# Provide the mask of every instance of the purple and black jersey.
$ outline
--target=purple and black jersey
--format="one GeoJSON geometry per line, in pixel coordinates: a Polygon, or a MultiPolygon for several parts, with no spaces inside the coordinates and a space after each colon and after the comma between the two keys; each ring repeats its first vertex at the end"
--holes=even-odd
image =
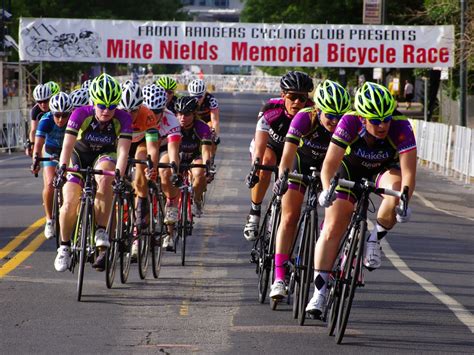
{"type": "Polygon", "coordinates": [[[209,127],[206,123],[201,120],[196,119],[192,127],[188,129],[181,128],[182,139],[180,147],[180,157],[182,162],[187,163],[191,163],[195,159],[199,158],[201,154],[201,145],[212,145],[211,135],[211,131],[209,127]]]}
{"type": "Polygon", "coordinates": [[[344,115],[339,122],[331,139],[331,142],[347,150],[342,163],[350,177],[370,177],[381,172],[393,163],[397,163],[399,155],[410,151],[416,148],[416,143],[412,128],[406,117],[395,109],[386,139],[376,139],[372,144],[367,140],[368,134],[363,123],[363,119],[358,117],[354,111],[344,115]]]}
{"type": "Polygon", "coordinates": [[[332,133],[330,132],[320,123],[318,111],[314,108],[305,108],[298,112],[292,120],[286,136],[285,141],[295,144],[299,146],[297,151],[298,157],[301,160],[307,165],[316,167],[320,170],[321,166],[326,154],[331,139],[332,133]]]}
{"type": "Polygon", "coordinates": [[[32,121],[39,121],[45,113],[49,112],[50,111],[45,112],[41,110],[38,104],[35,104],[32,108],[30,112],[30,117],[32,121]]]}
{"type": "MultiPolygon", "coordinates": [[[[263,106],[258,116],[259,119],[256,130],[266,132],[269,134],[269,139],[267,146],[273,150],[280,159],[282,153],[286,135],[293,117],[286,112],[285,105],[285,98],[272,98],[263,106]]],[[[305,107],[313,106],[313,101],[308,100],[305,107]]]]}
{"type": "Polygon", "coordinates": [[[114,116],[109,122],[102,123],[96,118],[93,106],[84,106],[74,110],[67,124],[66,133],[77,136],[77,140],[74,148],[77,152],[84,153],[107,153],[116,152],[117,141],[120,138],[132,139],[132,119],[129,113],[120,109],[116,109],[114,116]]]}

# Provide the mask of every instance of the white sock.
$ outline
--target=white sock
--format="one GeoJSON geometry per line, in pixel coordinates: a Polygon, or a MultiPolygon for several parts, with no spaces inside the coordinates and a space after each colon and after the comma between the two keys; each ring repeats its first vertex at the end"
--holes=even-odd
{"type": "Polygon", "coordinates": [[[372,242],[377,242],[377,241],[382,239],[387,233],[387,230],[382,226],[378,223],[377,222],[369,237],[367,240],[367,241],[372,242]]]}

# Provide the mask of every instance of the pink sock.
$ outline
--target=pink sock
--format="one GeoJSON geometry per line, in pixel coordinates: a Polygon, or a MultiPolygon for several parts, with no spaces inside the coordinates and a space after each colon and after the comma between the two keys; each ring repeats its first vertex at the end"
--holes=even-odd
{"type": "Polygon", "coordinates": [[[289,255],[287,254],[275,254],[275,280],[285,280],[285,264],[289,259],[289,255]]]}

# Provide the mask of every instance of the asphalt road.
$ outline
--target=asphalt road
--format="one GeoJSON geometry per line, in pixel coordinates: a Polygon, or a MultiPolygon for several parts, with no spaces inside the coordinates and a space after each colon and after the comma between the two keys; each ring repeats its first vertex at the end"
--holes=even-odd
{"type": "Polygon", "coordinates": [[[54,272],[55,242],[43,240],[41,220],[34,225],[43,215],[41,204],[41,178],[36,179],[28,172],[29,160],[19,153],[0,156],[0,353],[133,353],[276,354],[325,352],[332,353],[474,353],[474,227],[474,188],[419,168],[417,192],[412,201],[413,217],[410,223],[397,226],[383,245],[385,255],[381,269],[365,275],[366,286],[357,292],[343,345],[336,345],[333,338],[327,336],[323,322],[312,321],[300,328],[292,318],[290,307],[282,304],[274,311],[257,301],[255,266],[248,263],[250,245],[243,239],[242,229],[249,206],[248,190],[243,183],[250,166],[248,146],[255,127],[256,115],[265,95],[235,94],[217,94],[221,108],[222,144],[219,149],[217,178],[210,187],[204,216],[196,220],[195,231],[189,241],[187,266],[181,267],[178,254],[165,253],[160,279],[154,281],[150,272],[145,282],[139,279],[136,265],[132,266],[129,282],[122,286],[117,279],[113,289],[106,289],[105,275],[87,267],[82,302],[75,302],[76,274],[54,272]]]}

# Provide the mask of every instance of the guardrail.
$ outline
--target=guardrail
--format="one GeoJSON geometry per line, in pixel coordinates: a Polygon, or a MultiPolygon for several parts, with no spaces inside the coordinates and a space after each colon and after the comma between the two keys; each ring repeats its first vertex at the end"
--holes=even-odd
{"type": "Polygon", "coordinates": [[[454,175],[469,184],[474,176],[474,156],[473,152],[474,146],[474,131],[470,128],[458,126],[452,126],[440,123],[420,121],[414,119],[410,121],[414,130],[417,142],[417,154],[420,164],[427,164],[429,168],[442,172],[447,175],[454,175]]]}
{"type": "MultiPolygon", "coordinates": [[[[206,75],[201,78],[205,81],[210,91],[223,92],[273,92],[278,93],[281,91],[280,86],[280,76],[262,76],[240,75],[206,75]]],[[[178,90],[187,90],[188,83],[195,79],[199,79],[199,75],[191,74],[186,75],[181,74],[177,75],[166,75],[177,81],[178,85],[178,90]]],[[[138,75],[138,81],[142,86],[148,84],[154,83],[157,79],[164,75],[138,75]]],[[[128,80],[132,80],[132,76],[129,75],[125,76],[115,76],[121,82],[128,80]]]]}
{"type": "Polygon", "coordinates": [[[0,111],[0,151],[6,151],[10,154],[13,149],[23,149],[23,145],[25,141],[26,133],[25,135],[26,127],[26,123],[23,117],[21,110],[6,110],[0,111]]]}

